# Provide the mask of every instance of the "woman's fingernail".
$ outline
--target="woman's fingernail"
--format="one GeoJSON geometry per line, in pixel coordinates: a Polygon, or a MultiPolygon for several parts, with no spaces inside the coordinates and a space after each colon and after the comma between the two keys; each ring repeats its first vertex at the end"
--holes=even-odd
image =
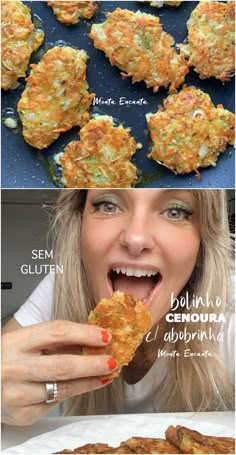
{"type": "Polygon", "coordinates": [[[101,331],[101,336],[102,342],[107,343],[108,343],[110,336],[108,332],[104,330],[101,331]]]}
{"type": "Polygon", "coordinates": [[[101,383],[104,385],[110,383],[108,382],[112,382],[112,379],[108,379],[110,378],[106,379],[101,379],[101,383]]]}
{"type": "Polygon", "coordinates": [[[115,359],[111,358],[107,360],[108,367],[111,371],[112,370],[116,368],[117,368],[117,361],[115,359]]]}

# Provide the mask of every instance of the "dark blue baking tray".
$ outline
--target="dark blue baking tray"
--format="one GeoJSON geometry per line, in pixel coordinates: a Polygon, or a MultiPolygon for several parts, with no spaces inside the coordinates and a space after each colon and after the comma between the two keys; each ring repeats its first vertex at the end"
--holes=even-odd
{"type": "MultiPolygon", "coordinates": [[[[180,8],[164,7],[160,9],[134,1],[101,1],[98,13],[90,20],[82,20],[75,26],[66,26],[58,22],[52,11],[44,1],[23,2],[31,7],[33,15],[41,19],[44,25],[45,35],[45,43],[32,58],[32,62],[38,62],[46,50],[56,44],[68,45],[88,51],[90,58],[88,62],[87,74],[90,90],[96,93],[96,97],[104,100],[113,99],[116,104],[92,106],[92,113],[108,114],[113,116],[127,127],[131,127],[133,136],[143,144],[143,148],[135,154],[133,161],[138,168],[139,180],[138,186],[144,187],[191,188],[235,188],[235,160],[233,147],[228,147],[225,153],[220,156],[216,167],[201,169],[201,181],[197,180],[194,173],[183,175],[176,175],[146,157],[151,145],[151,141],[147,131],[147,126],[145,114],[149,112],[155,112],[168,93],[163,87],[155,94],[142,83],[132,84],[130,79],[122,80],[119,69],[111,66],[108,60],[102,51],[94,49],[92,41],[88,36],[92,22],[104,22],[106,12],[111,11],[118,7],[130,9],[134,11],[140,9],[144,12],[159,16],[165,31],[171,33],[177,43],[183,42],[187,35],[186,23],[192,11],[196,6],[198,2],[192,1],[185,1],[180,8]],[[134,105],[121,105],[119,100],[122,96],[126,101],[143,99],[148,104],[134,105]]],[[[14,133],[2,125],[2,188],[51,188],[59,185],[52,169],[51,161],[54,154],[60,152],[69,141],[79,139],[77,127],[64,134],[43,152],[35,149],[26,143],[20,133],[14,133]]],[[[202,82],[192,68],[186,78],[186,85],[195,85],[210,95],[215,105],[221,103],[230,111],[234,111],[234,79],[224,85],[219,81],[211,78],[202,82]]],[[[18,89],[2,93],[2,106],[3,118],[9,108],[16,110],[16,105],[24,88],[26,82],[22,81],[18,89]]]]}

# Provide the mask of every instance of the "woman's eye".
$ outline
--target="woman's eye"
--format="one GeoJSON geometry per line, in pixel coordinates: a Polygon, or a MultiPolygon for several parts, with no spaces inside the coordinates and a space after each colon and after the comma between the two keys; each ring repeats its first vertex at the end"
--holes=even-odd
{"type": "Polygon", "coordinates": [[[92,205],[96,208],[96,211],[99,211],[103,213],[112,214],[119,213],[120,211],[119,207],[114,203],[110,201],[98,201],[100,202],[96,202],[92,205]]]}
{"type": "Polygon", "coordinates": [[[185,219],[188,219],[192,212],[180,207],[176,207],[172,208],[169,208],[165,210],[163,214],[168,218],[168,219],[173,220],[181,221],[185,219]]]}

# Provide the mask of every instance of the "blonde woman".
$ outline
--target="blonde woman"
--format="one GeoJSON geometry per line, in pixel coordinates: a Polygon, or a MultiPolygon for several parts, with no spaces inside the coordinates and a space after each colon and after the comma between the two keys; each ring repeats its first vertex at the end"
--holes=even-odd
{"type": "Polygon", "coordinates": [[[233,365],[234,331],[232,301],[232,246],[229,230],[225,190],[163,190],[159,189],[95,190],[64,190],[59,197],[54,225],[55,232],[54,261],[64,272],[46,277],[3,330],[2,345],[2,418],[5,423],[22,425],[34,422],[60,402],[63,414],[74,415],[120,413],[224,410],[233,408],[233,365]],[[81,345],[100,346],[110,342],[112,336],[102,327],[88,326],[85,322],[89,312],[102,297],[109,297],[118,289],[143,300],[149,307],[152,319],[152,326],[129,366],[124,368],[119,378],[112,381],[101,381],[98,377],[118,368],[116,360],[103,356],[81,356],[81,345]]]}

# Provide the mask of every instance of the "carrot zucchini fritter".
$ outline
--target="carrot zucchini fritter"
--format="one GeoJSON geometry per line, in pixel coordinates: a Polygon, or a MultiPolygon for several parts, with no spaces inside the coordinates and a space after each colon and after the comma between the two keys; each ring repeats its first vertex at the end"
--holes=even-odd
{"type": "Polygon", "coordinates": [[[125,442],[122,442],[119,447],[114,448],[110,449],[110,454],[131,454],[135,452],[127,446],[125,442]]]}
{"type": "Polygon", "coordinates": [[[235,118],[234,114],[224,109],[222,104],[215,107],[212,102],[209,95],[194,87],[185,87],[177,94],[169,95],[164,102],[164,106],[155,114],[148,114],[147,119],[151,137],[153,144],[153,148],[148,157],[153,159],[178,174],[187,173],[195,171],[199,179],[200,173],[196,170],[200,167],[215,166],[219,154],[225,151],[227,143],[234,145],[234,126],[235,118]]]}
{"type": "Polygon", "coordinates": [[[1,63],[2,67],[1,78],[1,87],[5,90],[13,88],[19,77],[25,77],[30,58],[33,51],[37,50],[42,43],[44,38],[44,34],[43,31],[36,31],[31,19],[30,9],[20,1],[1,1],[1,37],[2,41],[1,52],[1,63]]]}
{"type": "Polygon", "coordinates": [[[157,438],[135,437],[131,437],[125,441],[125,443],[132,451],[133,449],[133,453],[140,454],[173,454],[179,454],[180,452],[178,448],[174,445],[173,444],[166,441],[165,439],[157,438]]]}
{"type": "Polygon", "coordinates": [[[98,7],[96,1],[47,1],[47,4],[52,8],[54,13],[59,21],[63,23],[70,24],[77,24],[81,17],[88,19],[92,18],[98,7]]]}
{"type": "Polygon", "coordinates": [[[107,20],[99,24],[93,24],[89,36],[93,39],[95,48],[104,51],[112,66],[115,65],[122,70],[121,74],[123,78],[132,77],[132,83],[144,80],[147,87],[152,87],[154,92],[158,91],[159,87],[163,86],[169,89],[170,93],[175,92],[178,87],[184,82],[185,76],[188,72],[188,65],[184,57],[184,52],[181,51],[179,56],[174,48],[174,40],[171,35],[165,33],[162,29],[159,18],[149,14],[139,12],[133,12],[126,9],[118,8],[107,15],[107,20]]]}
{"type": "Polygon", "coordinates": [[[62,454],[70,453],[97,454],[106,453],[115,454],[130,454],[134,453],[139,454],[180,454],[235,454],[235,439],[231,437],[225,437],[205,436],[198,432],[179,425],[175,426],[169,425],[165,433],[165,439],[144,437],[132,437],[121,443],[119,447],[114,448],[102,443],[88,444],[77,448],[73,450],[65,449],[60,452],[55,452],[62,454]]]}
{"type": "Polygon", "coordinates": [[[164,439],[156,438],[132,437],[121,443],[120,446],[115,448],[111,447],[106,444],[99,443],[91,444],[86,444],[73,450],[64,449],[64,450],[60,452],[55,452],[58,454],[67,454],[65,453],[81,454],[121,454],[179,454],[180,452],[178,448],[164,439]]]}
{"type": "Polygon", "coordinates": [[[206,436],[194,430],[191,430],[183,426],[177,425],[176,427],[172,426],[168,427],[165,433],[166,439],[171,443],[177,445],[183,454],[235,454],[235,439],[228,437],[222,437],[206,436]]]}
{"type": "Polygon", "coordinates": [[[59,137],[60,133],[68,130],[77,125],[82,126],[88,121],[89,117],[88,109],[95,94],[88,94],[88,85],[86,79],[86,63],[88,56],[86,52],[82,50],[76,50],[70,47],[55,47],[46,52],[40,63],[30,65],[32,69],[30,75],[27,79],[27,84],[25,89],[18,104],[18,110],[23,126],[23,135],[26,141],[35,148],[42,149],[48,146],[59,137]]]}
{"type": "Polygon", "coordinates": [[[86,445],[73,449],[75,450],[65,449],[59,452],[54,453],[56,454],[102,454],[107,453],[111,454],[113,449],[113,448],[106,444],[100,443],[97,443],[93,444],[84,444],[86,445]]]}
{"type": "Polygon", "coordinates": [[[181,47],[189,58],[189,66],[194,66],[196,71],[201,79],[213,77],[222,81],[228,81],[234,75],[235,63],[235,49],[234,45],[235,25],[235,1],[229,1],[227,2],[201,1],[193,11],[187,23],[188,31],[188,44],[181,47]]]}
{"type": "Polygon", "coordinates": [[[112,341],[106,347],[83,347],[83,354],[90,355],[106,354],[116,359],[120,368],[112,373],[105,376],[107,378],[117,377],[123,365],[127,365],[132,359],[136,350],[141,343],[144,336],[150,327],[151,323],[151,317],[147,306],[140,300],[134,299],[132,296],[119,291],[115,291],[111,299],[102,298],[94,309],[90,314],[87,322],[90,324],[95,324],[110,331],[112,335],[112,341]]]}
{"type": "Polygon", "coordinates": [[[58,163],[62,166],[62,183],[69,188],[77,187],[81,188],[106,187],[130,187],[137,179],[136,168],[129,160],[135,152],[135,150],[141,148],[141,144],[137,144],[135,140],[130,134],[130,130],[125,128],[121,125],[114,127],[112,117],[106,116],[97,116],[89,121],[80,131],[80,141],[73,141],[68,144],[65,149],[64,154],[60,155],[58,163]]]}

